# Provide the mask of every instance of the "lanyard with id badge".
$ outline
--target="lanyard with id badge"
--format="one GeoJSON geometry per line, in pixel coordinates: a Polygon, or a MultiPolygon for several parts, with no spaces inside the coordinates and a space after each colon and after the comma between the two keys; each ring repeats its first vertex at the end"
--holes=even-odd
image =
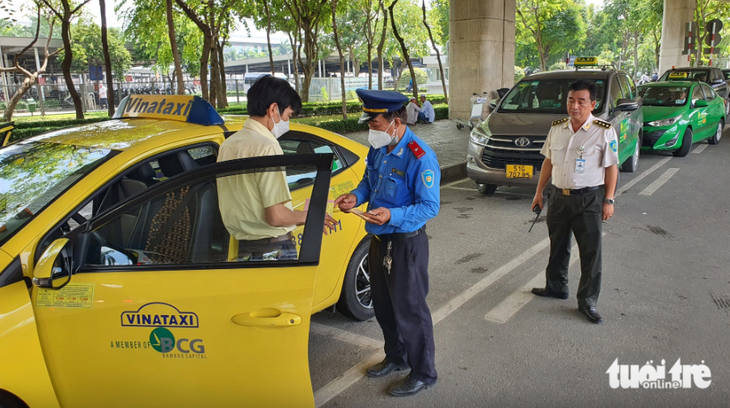
{"type": "Polygon", "coordinates": [[[584,173],[585,171],[586,162],[583,158],[583,154],[585,153],[585,149],[583,145],[580,145],[578,149],[579,156],[580,157],[576,159],[575,168],[575,173],[584,173]]]}

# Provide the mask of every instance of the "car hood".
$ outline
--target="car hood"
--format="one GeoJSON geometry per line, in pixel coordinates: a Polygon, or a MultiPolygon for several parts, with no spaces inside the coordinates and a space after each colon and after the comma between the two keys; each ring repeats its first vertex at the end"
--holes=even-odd
{"type": "Polygon", "coordinates": [[[485,122],[487,123],[490,131],[492,135],[517,136],[547,136],[553,121],[564,119],[568,117],[567,112],[563,114],[536,114],[514,113],[503,113],[498,111],[492,113],[485,122]]]}
{"type": "Polygon", "coordinates": [[[642,108],[643,118],[644,122],[648,122],[676,117],[684,112],[687,106],[672,107],[654,106],[648,106],[644,105],[642,108]]]}

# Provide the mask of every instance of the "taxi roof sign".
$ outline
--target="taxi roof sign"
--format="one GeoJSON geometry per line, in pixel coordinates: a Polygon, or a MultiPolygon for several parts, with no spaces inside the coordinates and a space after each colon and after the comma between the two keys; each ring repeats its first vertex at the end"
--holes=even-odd
{"type": "Polygon", "coordinates": [[[598,58],[596,57],[577,57],[575,60],[574,65],[575,67],[584,66],[598,66],[598,58]]]}
{"type": "Polygon", "coordinates": [[[167,95],[129,95],[122,100],[113,117],[114,119],[135,118],[162,119],[179,121],[207,126],[224,124],[224,120],[208,102],[197,96],[167,95]]]}
{"type": "Polygon", "coordinates": [[[672,72],[668,75],[668,79],[687,79],[688,77],[688,72],[674,71],[676,72],[672,72]]]}

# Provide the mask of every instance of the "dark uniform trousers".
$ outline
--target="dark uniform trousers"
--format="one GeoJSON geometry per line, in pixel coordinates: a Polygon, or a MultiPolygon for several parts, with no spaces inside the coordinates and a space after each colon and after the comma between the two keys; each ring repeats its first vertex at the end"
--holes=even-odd
{"type": "Polygon", "coordinates": [[[581,275],[577,295],[579,306],[596,306],[601,286],[602,264],[601,254],[602,236],[602,221],[604,189],[602,188],[580,194],[575,194],[568,196],[563,195],[559,189],[553,186],[553,190],[549,200],[547,215],[547,225],[551,244],[550,249],[549,263],[546,269],[546,287],[549,291],[560,292],[568,292],[568,273],[571,244],[571,233],[575,235],[580,257],[581,275]]]}
{"type": "Polygon", "coordinates": [[[375,315],[384,335],[386,359],[394,364],[411,367],[411,377],[430,385],[436,384],[437,374],[435,367],[435,351],[432,319],[426,300],[429,288],[428,277],[428,263],[429,249],[428,238],[424,229],[422,233],[399,242],[395,239],[392,245],[392,266],[389,274],[383,265],[383,258],[386,254],[387,248],[388,236],[384,235],[380,241],[377,237],[372,238],[369,251],[369,266],[373,303],[375,315]]]}

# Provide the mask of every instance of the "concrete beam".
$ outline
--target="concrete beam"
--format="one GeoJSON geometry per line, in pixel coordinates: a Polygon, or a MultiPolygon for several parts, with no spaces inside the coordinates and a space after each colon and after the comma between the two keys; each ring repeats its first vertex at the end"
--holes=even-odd
{"type": "Polygon", "coordinates": [[[490,93],[490,97],[496,97],[496,90],[505,87],[512,87],[514,80],[515,41],[515,0],[451,0],[450,5],[449,87],[449,113],[451,118],[468,119],[471,111],[470,96],[474,93],[481,94],[486,91],[490,93]]]}

